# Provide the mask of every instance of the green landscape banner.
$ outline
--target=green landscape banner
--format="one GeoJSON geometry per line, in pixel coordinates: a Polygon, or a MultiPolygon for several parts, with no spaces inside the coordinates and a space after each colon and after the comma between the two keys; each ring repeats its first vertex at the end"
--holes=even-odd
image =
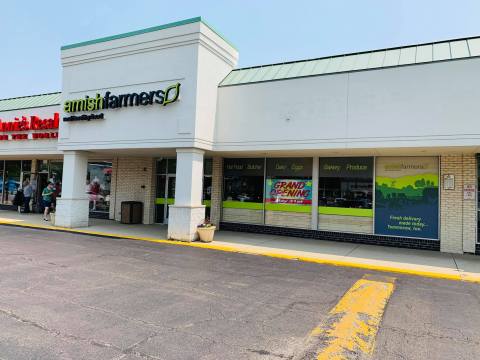
{"type": "Polygon", "coordinates": [[[439,189],[438,157],[377,157],[376,162],[375,191],[375,234],[438,239],[439,189]]]}

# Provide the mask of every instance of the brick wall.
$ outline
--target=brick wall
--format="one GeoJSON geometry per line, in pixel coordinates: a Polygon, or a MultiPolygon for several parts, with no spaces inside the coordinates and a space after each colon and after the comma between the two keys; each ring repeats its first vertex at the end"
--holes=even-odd
{"type": "Polygon", "coordinates": [[[463,195],[463,189],[464,185],[476,185],[476,162],[474,153],[467,155],[444,155],[440,157],[440,229],[441,251],[455,253],[474,252],[475,248],[476,230],[476,200],[464,200],[463,195]],[[452,190],[443,190],[444,185],[443,176],[447,174],[451,174],[455,176],[455,188],[452,190]]]}
{"type": "Polygon", "coordinates": [[[242,209],[230,208],[223,208],[222,213],[222,221],[228,222],[232,222],[250,224],[263,224],[264,221],[263,216],[263,211],[261,210],[242,209]]]}
{"type": "Polygon", "coordinates": [[[213,157],[212,162],[212,184],[210,216],[210,221],[218,227],[220,226],[221,215],[222,209],[223,173],[223,158],[219,157],[213,157]]]}
{"type": "Polygon", "coordinates": [[[113,164],[113,169],[111,191],[112,195],[110,217],[118,221],[120,220],[121,204],[122,201],[140,201],[144,204],[143,224],[151,224],[154,220],[154,197],[155,193],[154,166],[155,162],[153,158],[122,157],[114,159],[113,164]]]}
{"type": "Polygon", "coordinates": [[[318,214],[318,229],[328,231],[335,231],[355,233],[373,234],[373,217],[346,216],[336,215],[318,214]]]}
{"type": "Polygon", "coordinates": [[[311,229],[311,213],[283,212],[285,211],[270,211],[266,210],[265,213],[265,225],[276,226],[290,227],[304,229],[311,229]]]}

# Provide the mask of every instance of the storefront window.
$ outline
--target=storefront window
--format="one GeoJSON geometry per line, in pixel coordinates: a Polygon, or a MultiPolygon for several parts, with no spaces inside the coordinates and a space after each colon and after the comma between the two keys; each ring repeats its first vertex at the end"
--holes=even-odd
{"type": "Polygon", "coordinates": [[[19,187],[21,183],[21,161],[5,161],[4,181],[3,190],[4,188],[3,195],[3,204],[11,205],[19,187]]]}
{"type": "Polygon", "coordinates": [[[206,206],[205,210],[205,214],[206,218],[210,218],[211,210],[211,204],[212,182],[212,159],[210,158],[204,160],[204,169],[203,186],[202,203],[206,206]]]}
{"type": "MultiPolygon", "coordinates": [[[[264,159],[252,158],[254,159],[225,159],[224,164],[224,176],[225,180],[224,193],[224,205],[239,206],[243,208],[250,207],[247,205],[242,205],[239,203],[252,203],[263,204],[264,163],[264,159]]],[[[262,206],[251,205],[252,208],[258,209],[262,209],[262,206]]]]}
{"type": "Polygon", "coordinates": [[[63,162],[53,161],[51,161],[49,165],[49,171],[50,181],[57,185],[60,184],[61,186],[63,171],[63,162]]]}
{"type": "Polygon", "coordinates": [[[224,159],[224,189],[222,206],[223,208],[222,217],[223,221],[257,224],[263,224],[263,211],[264,206],[263,202],[264,180],[264,168],[265,160],[262,158],[244,158],[240,159],[224,159]]]}
{"type": "Polygon", "coordinates": [[[439,174],[438,157],[380,157],[376,159],[375,184],[375,234],[399,236],[438,239],[439,211],[439,174]]]}
{"type": "Polygon", "coordinates": [[[267,159],[266,186],[265,194],[266,210],[279,211],[304,212],[311,213],[312,193],[312,158],[273,158],[267,159]]]}
{"type": "Polygon", "coordinates": [[[275,226],[303,228],[304,229],[310,228],[311,222],[312,186],[312,158],[272,158],[267,160],[265,188],[265,224],[275,226]]]}
{"type": "Polygon", "coordinates": [[[324,214],[368,216],[373,215],[371,210],[361,210],[364,209],[372,209],[373,181],[373,158],[369,157],[337,158],[320,158],[319,171],[319,212],[324,214]]]}
{"type": "Polygon", "coordinates": [[[23,160],[22,163],[22,171],[25,173],[30,173],[31,171],[31,167],[32,161],[30,160],[23,160]]]}
{"type": "Polygon", "coordinates": [[[373,213],[372,206],[373,184],[373,164],[374,162],[372,157],[333,157],[331,158],[320,158],[319,163],[319,182],[318,197],[319,205],[318,212],[319,216],[318,223],[318,228],[321,230],[357,233],[365,233],[369,234],[373,233],[373,213]]]}
{"type": "Polygon", "coordinates": [[[0,195],[2,200],[3,200],[4,182],[4,161],[2,160],[0,160],[0,195]]]}
{"type": "Polygon", "coordinates": [[[88,162],[88,170],[86,184],[86,192],[89,197],[89,207],[91,212],[108,212],[110,205],[111,178],[112,172],[112,162],[88,162]]]}

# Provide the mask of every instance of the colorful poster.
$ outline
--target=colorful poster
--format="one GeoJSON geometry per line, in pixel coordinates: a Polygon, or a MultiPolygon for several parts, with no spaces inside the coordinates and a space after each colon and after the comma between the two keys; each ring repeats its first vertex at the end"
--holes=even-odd
{"type": "Polygon", "coordinates": [[[266,182],[266,202],[269,203],[286,204],[307,205],[311,205],[312,201],[312,181],[309,179],[272,179],[268,178],[266,182]]]}
{"type": "Polygon", "coordinates": [[[378,157],[376,161],[375,196],[375,234],[423,238],[438,239],[439,195],[438,157],[378,157]]]}

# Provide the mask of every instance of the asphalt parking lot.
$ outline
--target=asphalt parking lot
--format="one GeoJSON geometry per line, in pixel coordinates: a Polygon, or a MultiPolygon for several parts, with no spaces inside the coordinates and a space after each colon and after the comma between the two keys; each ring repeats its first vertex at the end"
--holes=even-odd
{"type": "MultiPolygon", "coordinates": [[[[243,359],[296,359],[304,350],[312,330],[327,319],[331,310],[356,281],[375,272],[358,269],[329,266],[234,253],[163,244],[0,226],[0,359],[243,359]]],[[[393,274],[381,274],[395,277],[395,288],[383,313],[372,355],[350,353],[349,359],[480,359],[480,286],[476,284],[393,274]]]]}

